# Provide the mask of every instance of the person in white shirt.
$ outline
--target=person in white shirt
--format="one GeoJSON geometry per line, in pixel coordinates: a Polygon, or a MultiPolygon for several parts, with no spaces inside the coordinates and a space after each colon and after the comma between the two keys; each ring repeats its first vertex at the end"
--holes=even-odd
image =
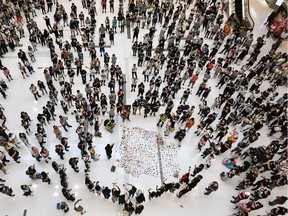
{"type": "Polygon", "coordinates": [[[34,96],[35,100],[37,101],[39,97],[41,97],[36,86],[34,84],[31,84],[30,88],[29,86],[29,89],[34,96]]]}
{"type": "Polygon", "coordinates": [[[135,77],[137,79],[138,78],[137,73],[137,68],[136,64],[133,64],[132,71],[132,78],[135,77]]]}

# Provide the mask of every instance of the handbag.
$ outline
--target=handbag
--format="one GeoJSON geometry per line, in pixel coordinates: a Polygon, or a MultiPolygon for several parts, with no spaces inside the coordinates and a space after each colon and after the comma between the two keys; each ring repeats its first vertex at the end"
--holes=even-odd
{"type": "Polygon", "coordinates": [[[112,165],[110,170],[111,172],[115,172],[116,168],[116,166],[114,165],[112,165]]]}

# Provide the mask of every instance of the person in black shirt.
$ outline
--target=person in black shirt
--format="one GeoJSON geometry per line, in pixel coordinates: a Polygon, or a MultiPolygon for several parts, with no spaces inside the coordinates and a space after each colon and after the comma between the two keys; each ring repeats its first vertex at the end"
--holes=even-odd
{"type": "Polygon", "coordinates": [[[139,31],[140,31],[138,27],[136,26],[133,30],[133,34],[132,43],[134,42],[134,38],[137,42],[138,41],[139,31]]]}
{"type": "Polygon", "coordinates": [[[205,188],[206,190],[207,191],[203,194],[208,195],[213,192],[218,190],[219,185],[218,182],[215,181],[211,182],[207,188],[205,188]]]}
{"type": "Polygon", "coordinates": [[[284,215],[288,213],[288,209],[284,207],[281,206],[271,209],[267,216],[282,215],[284,215]]]}
{"type": "Polygon", "coordinates": [[[111,191],[108,187],[106,187],[102,190],[102,194],[103,194],[105,199],[109,199],[111,191]]]}
{"type": "Polygon", "coordinates": [[[53,29],[51,25],[49,17],[47,15],[44,17],[45,23],[47,27],[50,31],[53,29]]]}
{"type": "Polygon", "coordinates": [[[144,208],[144,206],[140,204],[136,204],[135,207],[135,214],[141,214],[144,208]]]}
{"type": "Polygon", "coordinates": [[[106,154],[109,160],[112,156],[112,150],[114,146],[114,142],[113,144],[109,145],[111,144],[107,144],[105,148],[106,154]]]}
{"type": "Polygon", "coordinates": [[[113,182],[112,195],[112,200],[114,204],[118,199],[120,195],[121,191],[119,187],[114,183],[113,182]]]}
{"type": "Polygon", "coordinates": [[[271,206],[276,205],[280,204],[278,205],[283,205],[287,200],[287,196],[277,196],[276,199],[272,200],[274,201],[269,201],[269,205],[271,206]]]}

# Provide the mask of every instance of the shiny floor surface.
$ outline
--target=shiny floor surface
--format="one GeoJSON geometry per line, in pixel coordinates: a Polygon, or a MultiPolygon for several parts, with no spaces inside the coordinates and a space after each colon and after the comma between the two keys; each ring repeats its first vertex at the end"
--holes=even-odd
{"type": "MultiPolygon", "coordinates": [[[[144,120],[143,115],[131,115],[131,122],[122,123],[122,119],[118,116],[116,121],[117,125],[114,134],[109,134],[101,125],[102,138],[94,138],[94,143],[97,153],[101,154],[100,160],[91,163],[91,179],[99,181],[101,186],[112,186],[112,183],[116,183],[123,189],[122,184],[131,183],[144,190],[146,197],[145,208],[141,215],[146,216],[162,215],[167,216],[186,216],[191,215],[208,216],[212,215],[217,216],[229,215],[235,212],[229,200],[238,193],[233,189],[237,183],[245,177],[243,175],[224,182],[220,180],[219,173],[228,169],[220,163],[224,157],[230,157],[229,151],[219,157],[209,169],[202,172],[204,178],[197,187],[180,199],[173,194],[167,193],[159,198],[149,201],[147,197],[147,190],[161,184],[160,177],[154,177],[143,175],[136,178],[124,172],[123,168],[117,167],[115,173],[110,171],[111,164],[117,164],[119,157],[118,144],[121,137],[121,126],[132,127],[140,127],[146,130],[151,130],[163,134],[164,129],[158,129],[156,125],[158,117],[149,117],[144,120]],[[209,196],[204,195],[204,188],[214,180],[219,181],[219,190],[209,196]],[[112,159],[107,159],[104,148],[107,143],[116,143],[112,159]]],[[[65,200],[61,192],[61,186],[59,182],[59,175],[55,173],[50,164],[46,164],[43,160],[39,163],[31,156],[30,149],[22,144],[19,150],[21,157],[21,163],[17,164],[11,161],[7,166],[9,174],[5,175],[0,171],[0,178],[5,179],[8,186],[12,187],[16,196],[12,198],[0,193],[0,216],[22,216],[24,211],[27,210],[27,216],[52,216],[65,214],[56,209],[56,203],[65,200]],[[48,171],[53,184],[49,185],[38,180],[30,180],[24,171],[34,163],[37,171],[48,171]],[[22,196],[20,184],[31,184],[34,196],[30,197],[22,196]]],[[[8,119],[7,126],[10,132],[17,134],[24,131],[20,123],[20,112],[25,111],[32,117],[32,132],[36,130],[37,115],[42,109],[48,99],[48,95],[44,95],[37,103],[28,88],[32,83],[36,84],[37,80],[45,81],[41,67],[46,67],[51,65],[48,48],[39,46],[36,55],[37,62],[33,63],[36,73],[23,81],[17,65],[18,60],[17,55],[18,49],[5,55],[1,62],[10,69],[14,80],[8,83],[9,88],[7,92],[8,97],[5,101],[1,96],[0,102],[5,108],[5,113],[8,119]]],[[[80,173],[75,173],[69,165],[67,158],[74,156],[79,157],[80,153],[77,147],[78,138],[75,132],[76,124],[74,117],[69,110],[69,121],[73,127],[67,133],[62,129],[63,135],[69,137],[70,151],[66,153],[64,163],[67,169],[69,186],[78,198],[84,199],[82,203],[89,216],[99,215],[104,216],[114,216],[119,215],[123,207],[89,192],[84,183],[84,163],[80,161],[80,173]]],[[[117,62],[127,76],[127,103],[132,103],[138,94],[130,92],[131,69],[133,64],[137,62],[137,58],[132,56],[132,40],[127,38],[127,32],[123,33],[116,33],[115,38],[115,45],[107,49],[110,56],[114,53],[117,57],[117,62]]],[[[189,131],[178,153],[178,161],[180,168],[180,174],[185,173],[189,167],[204,162],[196,148],[199,139],[194,133],[196,126],[189,131]]],[[[267,31],[263,24],[271,10],[264,0],[254,0],[250,2],[252,16],[256,23],[254,33],[256,38],[267,31]]],[[[61,161],[54,151],[54,147],[58,142],[53,133],[51,125],[55,124],[59,125],[58,116],[57,121],[46,127],[48,137],[45,146],[49,149],[52,160],[61,161]]],[[[265,207],[250,214],[253,215],[265,215],[265,210],[269,210],[268,201],[280,194],[285,194],[285,188],[274,189],[270,198],[261,201],[265,207]]],[[[116,13],[101,13],[100,7],[100,1],[97,1],[97,29],[104,21],[107,15],[111,20],[116,13]]],[[[214,88],[208,98],[208,103],[211,107],[215,97],[221,92],[215,87],[217,80],[211,79],[208,84],[214,88]]],[[[59,0],[69,13],[72,1],[78,6],[78,13],[83,10],[80,1],[59,0]]],[[[200,102],[199,98],[195,96],[199,81],[193,89],[189,102],[196,107],[200,102]]],[[[268,144],[271,139],[266,137],[268,129],[264,127],[261,131],[263,135],[257,144],[268,144]]],[[[42,31],[45,26],[42,14],[39,10],[35,19],[42,31]]],[[[78,88],[84,93],[84,87],[81,83],[81,79],[77,76],[73,90],[74,94],[78,88]]],[[[27,52],[27,47],[30,43],[27,38],[28,34],[27,29],[25,33],[26,37],[21,41],[23,45],[22,49],[27,52]]],[[[268,39],[266,45],[262,48],[263,54],[269,51],[273,39],[268,39]]],[[[84,51],[84,66],[89,66],[89,53],[84,51]]],[[[179,104],[184,87],[176,96],[175,107],[179,104]]],[[[39,146],[33,135],[28,137],[30,142],[34,146],[39,146]]],[[[73,203],[68,202],[71,209],[67,215],[79,215],[72,208],[73,203]]],[[[70,31],[66,26],[63,35],[69,40],[70,31]]],[[[64,115],[63,110],[58,106],[56,110],[56,115],[64,115]]],[[[140,39],[148,31],[147,29],[140,29],[140,39]]],[[[142,71],[144,67],[138,69],[138,75],[143,82],[142,71]]],[[[161,29],[158,23],[154,45],[161,29]]],[[[172,176],[164,176],[168,178],[167,182],[178,180],[172,176]]],[[[168,138],[170,142],[175,143],[172,133],[168,138]]],[[[117,11],[119,1],[115,0],[115,11],[117,11]]],[[[195,111],[194,115],[197,125],[199,118],[195,111]]],[[[268,88],[268,82],[260,87],[264,89],[268,88]]],[[[211,40],[205,39],[205,43],[212,44],[211,40]]],[[[107,86],[102,92],[108,93],[107,86]]],[[[283,92],[287,89],[280,88],[279,92],[283,92]]],[[[53,20],[52,13],[47,14],[53,20]]],[[[127,0],[123,5],[127,8],[127,0]]],[[[102,119],[108,118],[107,113],[102,119]]],[[[106,35],[106,43],[109,43],[106,35]]],[[[93,132],[92,126],[89,131],[93,132]]],[[[184,45],[182,40],[180,46],[184,45]]],[[[0,77],[4,78],[2,72],[0,77]]],[[[55,82],[58,89],[59,84],[55,82]]],[[[280,48],[284,50],[285,46],[280,48]]]]}

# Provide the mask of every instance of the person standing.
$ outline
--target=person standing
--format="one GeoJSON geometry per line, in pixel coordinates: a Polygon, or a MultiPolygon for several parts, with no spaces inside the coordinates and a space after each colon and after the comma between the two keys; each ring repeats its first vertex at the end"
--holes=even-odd
{"type": "Polygon", "coordinates": [[[8,153],[11,158],[17,163],[20,163],[20,161],[18,161],[21,157],[20,158],[19,153],[15,147],[12,147],[8,149],[8,153]]]}
{"type": "Polygon", "coordinates": [[[190,89],[188,88],[185,90],[184,91],[180,101],[180,103],[181,105],[183,101],[183,104],[185,104],[189,97],[190,93],[190,89]]]}
{"type": "Polygon", "coordinates": [[[113,203],[117,202],[118,199],[121,193],[121,191],[119,187],[114,183],[113,182],[112,193],[112,201],[113,203]]]}
{"type": "Polygon", "coordinates": [[[198,79],[198,73],[197,73],[193,75],[192,76],[188,85],[189,88],[190,86],[190,84],[192,89],[198,79]]]}
{"type": "Polygon", "coordinates": [[[101,24],[100,28],[99,29],[100,39],[105,39],[105,35],[106,29],[104,26],[104,24],[101,24]]]}
{"type": "Polygon", "coordinates": [[[220,126],[217,130],[219,131],[215,138],[215,139],[219,138],[218,142],[220,142],[221,141],[223,137],[225,137],[228,132],[229,127],[220,126]]]}
{"type": "Polygon", "coordinates": [[[81,214],[81,215],[86,213],[86,212],[83,207],[78,203],[81,201],[82,201],[82,199],[78,199],[74,204],[74,209],[76,212],[80,212],[81,214]]]}
{"type": "Polygon", "coordinates": [[[0,88],[0,92],[5,100],[6,98],[7,100],[7,94],[6,94],[4,89],[1,87],[0,88]]]}
{"type": "Polygon", "coordinates": [[[105,52],[105,43],[103,39],[101,38],[99,42],[99,47],[100,55],[102,58],[102,56],[105,52]]]}
{"type": "MultiPolygon", "coordinates": [[[[0,58],[0,68],[2,71],[4,67],[0,58]]],[[[2,57],[2,56],[1,55],[1,57],[2,57]]]]}
{"type": "Polygon", "coordinates": [[[8,67],[4,67],[3,70],[4,75],[5,75],[9,82],[12,80],[14,79],[11,77],[10,71],[6,68],[8,67]]]}
{"type": "Polygon", "coordinates": [[[136,77],[136,79],[138,79],[137,72],[137,68],[136,64],[133,64],[132,71],[132,78],[136,77]]]}
{"type": "Polygon", "coordinates": [[[112,54],[111,60],[112,66],[116,67],[115,66],[117,61],[117,58],[115,54],[112,54]]]}
{"type": "Polygon", "coordinates": [[[103,186],[102,194],[103,194],[105,199],[109,199],[111,191],[111,189],[109,189],[106,185],[105,189],[103,186]]]}
{"type": "Polygon", "coordinates": [[[69,211],[69,207],[67,203],[63,201],[64,202],[58,203],[57,204],[57,209],[60,210],[61,210],[65,213],[67,213],[69,211]]]}
{"type": "Polygon", "coordinates": [[[31,129],[30,128],[30,123],[28,121],[22,120],[21,121],[21,127],[22,125],[28,135],[31,135],[32,133],[31,129]]]}
{"type": "Polygon", "coordinates": [[[46,92],[46,95],[48,93],[46,87],[42,81],[40,80],[38,80],[37,83],[37,85],[42,93],[43,96],[46,92]]]}
{"type": "Polygon", "coordinates": [[[38,162],[42,161],[40,160],[42,157],[39,152],[38,148],[34,147],[31,147],[31,153],[32,157],[34,157],[38,162]]]}
{"type": "Polygon", "coordinates": [[[45,139],[44,141],[44,136],[46,135],[39,133],[35,133],[35,137],[42,149],[45,142],[46,143],[45,139]]]}
{"type": "Polygon", "coordinates": [[[112,21],[112,28],[116,34],[117,32],[117,20],[115,16],[114,17],[112,21]]]}
{"type": "Polygon", "coordinates": [[[24,193],[22,194],[25,196],[33,196],[32,192],[30,188],[32,185],[22,185],[20,186],[24,193]]]}
{"type": "Polygon", "coordinates": [[[19,137],[22,142],[27,146],[31,145],[30,144],[28,139],[25,133],[19,133],[19,137]]]}
{"type": "Polygon", "coordinates": [[[41,97],[36,86],[33,84],[32,83],[29,89],[34,96],[35,100],[37,101],[39,97],[41,97]]]}
{"type": "Polygon", "coordinates": [[[3,184],[0,184],[0,192],[11,197],[14,197],[16,195],[14,194],[13,193],[13,189],[3,184]]]}
{"type": "MultiPolygon", "coordinates": [[[[81,61],[77,58],[75,58],[75,62],[74,63],[76,66],[76,74],[78,77],[82,69],[82,65],[83,65],[81,61]]],[[[72,79],[72,82],[74,85],[73,81],[72,79]]],[[[74,73],[73,77],[75,75],[74,73]]]]}
{"type": "Polygon", "coordinates": [[[288,213],[288,209],[284,207],[280,206],[275,208],[274,208],[269,211],[271,212],[266,212],[267,214],[267,216],[283,215],[284,215],[288,213]]]}
{"type": "Polygon", "coordinates": [[[145,87],[143,82],[141,82],[138,86],[138,93],[137,97],[142,96],[143,96],[143,95],[145,91],[145,87]]]}
{"type": "Polygon", "coordinates": [[[114,146],[114,142],[113,144],[109,145],[111,144],[107,144],[105,148],[106,154],[109,160],[112,156],[112,150],[114,146]]]}
{"type": "Polygon", "coordinates": [[[141,67],[143,63],[145,55],[144,55],[143,51],[139,51],[138,54],[138,64],[137,62],[138,67],[141,67]]]}
{"type": "Polygon", "coordinates": [[[28,59],[25,52],[21,49],[20,49],[18,53],[17,52],[18,57],[22,62],[23,63],[26,61],[28,61],[28,59]]]}
{"type": "Polygon", "coordinates": [[[271,206],[276,205],[281,205],[285,204],[285,203],[287,200],[288,199],[287,196],[277,196],[276,199],[272,200],[274,201],[269,201],[269,205],[271,206]]]}
{"type": "Polygon", "coordinates": [[[219,185],[218,182],[215,181],[211,182],[207,188],[205,188],[206,190],[207,191],[203,194],[208,195],[213,192],[218,190],[219,185]]]}
{"type": "Polygon", "coordinates": [[[7,174],[7,170],[2,162],[0,162],[0,170],[5,174],[7,174]]]}
{"type": "Polygon", "coordinates": [[[78,16],[80,21],[81,27],[84,27],[85,25],[85,16],[82,10],[78,16]]]}
{"type": "Polygon", "coordinates": [[[43,15],[47,13],[46,10],[45,4],[45,0],[40,0],[39,4],[42,11],[42,13],[43,15]]]}
{"type": "Polygon", "coordinates": [[[131,92],[136,92],[137,82],[138,84],[138,79],[136,77],[132,77],[131,84],[131,92]]]}
{"type": "Polygon", "coordinates": [[[110,12],[114,13],[114,0],[109,0],[110,12]]]}
{"type": "Polygon", "coordinates": [[[140,204],[136,204],[135,207],[135,214],[141,214],[142,210],[143,212],[144,206],[140,204]]]}
{"type": "Polygon", "coordinates": [[[241,201],[241,200],[248,199],[250,195],[250,192],[246,191],[244,192],[239,192],[238,196],[236,197],[232,196],[232,198],[235,200],[230,200],[230,202],[235,204],[241,201]]]}
{"type": "Polygon", "coordinates": [[[3,166],[6,166],[6,162],[10,162],[9,159],[8,161],[4,152],[0,151],[0,156],[1,164],[2,162],[3,166]]]}
{"type": "Polygon", "coordinates": [[[62,133],[59,128],[58,126],[54,125],[53,127],[53,131],[57,139],[61,140],[62,138],[62,133]]]}
{"type": "Polygon", "coordinates": [[[53,29],[51,25],[49,17],[46,15],[44,18],[45,23],[47,27],[50,31],[53,29]]]}
{"type": "Polygon", "coordinates": [[[66,132],[68,132],[67,126],[68,127],[72,127],[68,122],[68,117],[62,116],[60,115],[59,117],[60,123],[66,132]]]}
{"type": "Polygon", "coordinates": [[[29,77],[29,75],[27,74],[25,66],[23,65],[19,62],[18,63],[18,68],[19,68],[23,78],[24,80],[26,75],[26,77],[29,77]]]}
{"type": "Polygon", "coordinates": [[[185,130],[186,128],[188,132],[190,128],[194,126],[195,122],[194,118],[190,117],[192,118],[188,118],[185,122],[185,130]]]}
{"type": "Polygon", "coordinates": [[[35,50],[30,46],[28,46],[28,54],[32,63],[36,62],[35,54],[35,50]]]}
{"type": "Polygon", "coordinates": [[[103,122],[104,121],[99,121],[99,117],[97,117],[95,118],[94,127],[94,136],[97,137],[102,137],[102,133],[98,130],[100,130],[100,127],[103,122]]]}
{"type": "Polygon", "coordinates": [[[66,137],[62,137],[61,139],[61,143],[62,145],[65,149],[65,151],[69,151],[70,145],[69,147],[68,138],[66,137]]]}
{"type": "Polygon", "coordinates": [[[113,45],[114,45],[114,34],[115,34],[113,29],[110,29],[109,32],[109,36],[110,44],[113,45]]]}
{"type": "Polygon", "coordinates": [[[134,38],[137,42],[138,41],[139,31],[140,31],[137,25],[133,30],[133,34],[132,43],[134,42],[134,38]]]}
{"type": "Polygon", "coordinates": [[[165,113],[162,114],[160,114],[160,116],[159,120],[157,124],[157,128],[158,127],[160,126],[161,128],[168,119],[170,117],[165,113]]]}
{"type": "Polygon", "coordinates": [[[40,152],[41,155],[44,159],[46,163],[49,163],[48,159],[51,160],[51,157],[49,157],[49,150],[44,147],[43,146],[40,152]]]}
{"type": "Polygon", "coordinates": [[[132,215],[132,214],[135,210],[135,209],[132,202],[128,199],[125,203],[124,206],[123,212],[127,212],[127,214],[128,216],[132,215]]]}
{"type": "Polygon", "coordinates": [[[4,138],[5,141],[8,141],[9,139],[9,137],[6,131],[9,130],[5,125],[1,125],[3,126],[0,126],[0,135],[3,139],[4,138]]]}
{"type": "Polygon", "coordinates": [[[92,145],[88,147],[88,150],[90,154],[92,160],[93,159],[94,161],[98,161],[100,158],[100,154],[96,154],[95,150],[95,146],[92,146],[92,145]]]}
{"type": "Polygon", "coordinates": [[[55,146],[55,152],[59,155],[62,160],[64,160],[64,156],[65,152],[64,154],[64,149],[62,145],[59,144],[55,146]]]}

